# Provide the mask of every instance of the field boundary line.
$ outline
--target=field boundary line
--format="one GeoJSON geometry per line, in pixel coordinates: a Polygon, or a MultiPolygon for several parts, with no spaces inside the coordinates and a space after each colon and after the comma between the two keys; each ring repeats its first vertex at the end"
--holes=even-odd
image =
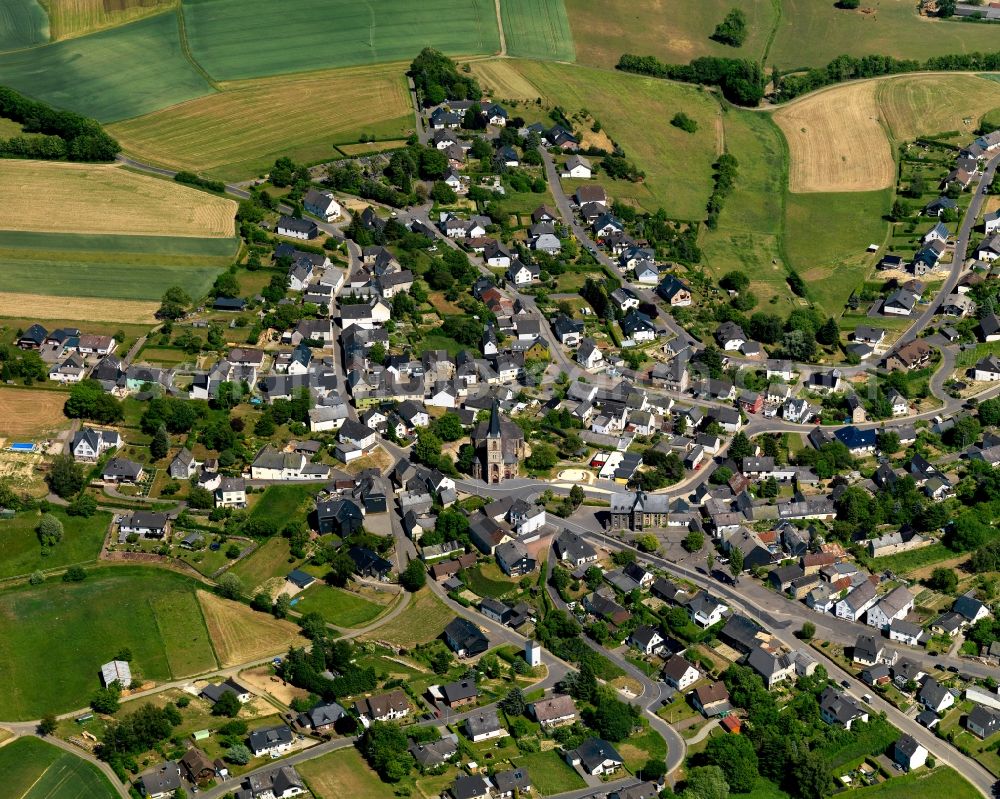
{"type": "Polygon", "coordinates": [[[775,21],[766,41],[761,58],[761,65],[765,65],[772,46],[781,24],[782,14],[782,7],[781,0],[771,0],[771,4],[775,14],[775,21]]]}
{"type": "Polygon", "coordinates": [[[213,91],[217,92],[221,91],[219,85],[195,58],[192,51],[187,37],[186,24],[183,9],[183,4],[179,3],[176,7],[175,11],[178,23],[178,32],[181,51],[184,57],[191,65],[193,69],[203,77],[213,91]]]}

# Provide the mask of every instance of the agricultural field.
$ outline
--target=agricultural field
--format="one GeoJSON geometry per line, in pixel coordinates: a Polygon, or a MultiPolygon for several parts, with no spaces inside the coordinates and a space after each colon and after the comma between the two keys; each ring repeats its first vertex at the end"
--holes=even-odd
{"type": "Polygon", "coordinates": [[[860,192],[887,188],[895,183],[895,166],[893,153],[879,121],[879,106],[875,99],[879,81],[864,81],[835,87],[817,92],[779,109],[773,116],[786,138],[790,153],[789,186],[790,192],[860,192]]]}
{"type": "Polygon", "coordinates": [[[198,590],[197,595],[209,634],[221,667],[226,667],[284,652],[291,646],[302,646],[305,642],[295,624],[255,611],[243,604],[227,600],[203,590],[198,590]]]}
{"type": "Polygon", "coordinates": [[[129,153],[140,160],[206,173],[226,179],[242,179],[264,172],[279,156],[288,155],[296,161],[310,163],[335,157],[333,145],[357,142],[364,135],[390,140],[404,138],[415,128],[412,107],[403,73],[407,67],[401,63],[374,67],[339,69],[299,76],[234,82],[220,86],[223,91],[108,127],[129,153]]]}
{"type": "Polygon", "coordinates": [[[318,612],[330,623],[343,628],[362,627],[382,613],[385,608],[355,593],[319,583],[315,583],[296,597],[295,609],[301,613],[318,612]]]}
{"type": "Polygon", "coordinates": [[[930,772],[923,771],[896,777],[874,786],[857,789],[852,794],[860,799],[936,799],[945,795],[951,799],[977,799],[980,795],[978,791],[958,773],[949,767],[939,767],[930,772]]]}
{"type": "Polygon", "coordinates": [[[0,405],[3,409],[0,419],[0,435],[14,439],[25,439],[36,440],[44,437],[67,425],[67,421],[62,412],[66,397],[64,393],[47,390],[34,390],[6,387],[0,387],[0,405]]]}
{"type": "Polygon", "coordinates": [[[951,74],[894,78],[877,82],[876,99],[893,138],[898,142],[910,141],[920,136],[956,131],[971,139],[982,117],[991,110],[1000,107],[1000,83],[969,74],[951,74]]]}
{"type": "Polygon", "coordinates": [[[177,0],[38,0],[48,12],[50,38],[54,41],[81,35],[105,28],[126,23],[159,12],[176,5],[177,0]]]}
{"type": "Polygon", "coordinates": [[[99,554],[106,532],[111,522],[111,514],[101,512],[89,518],[67,516],[63,511],[57,509],[51,512],[64,525],[64,535],[59,543],[43,552],[37,536],[36,529],[41,516],[35,511],[19,513],[14,519],[3,522],[3,532],[0,536],[0,579],[29,574],[37,570],[52,570],[75,564],[94,562],[99,554]]]}
{"type": "Polygon", "coordinates": [[[916,13],[916,4],[905,0],[871,0],[862,3],[859,10],[840,9],[826,0],[781,0],[781,17],[773,43],[768,52],[767,62],[783,70],[824,65],[841,54],[856,56],[875,54],[923,60],[933,56],[979,51],[990,52],[997,48],[997,32],[993,26],[923,18],[916,13]]]}
{"type": "Polygon", "coordinates": [[[711,190],[711,166],[718,154],[717,132],[718,105],[711,95],[695,87],[621,73],[547,62],[507,60],[475,62],[472,69],[484,86],[493,88],[496,97],[509,97],[504,88],[520,88],[520,99],[529,100],[541,97],[550,104],[559,104],[570,116],[585,108],[646,174],[645,182],[635,184],[622,181],[604,183],[610,194],[633,202],[644,210],[652,212],[663,206],[670,217],[685,219],[703,219],[705,205],[711,190]],[[695,135],[688,134],[668,123],[680,109],[695,119],[700,128],[695,135]]]}
{"type": "Polygon", "coordinates": [[[881,245],[886,237],[887,225],[883,218],[891,205],[891,191],[812,194],[789,194],[786,201],[785,248],[791,266],[799,272],[808,287],[811,298],[830,314],[839,315],[852,291],[859,286],[872,267],[875,256],[865,250],[871,244],[881,245]]]}
{"type": "Polygon", "coordinates": [[[350,66],[412,59],[421,48],[428,45],[453,55],[493,54],[499,50],[499,33],[493,0],[432,0],[417,4],[404,0],[382,0],[377,6],[336,0],[300,0],[294,4],[255,0],[186,0],[182,6],[191,55],[211,77],[219,82],[340,66],[350,66]]]}
{"type": "Polygon", "coordinates": [[[367,799],[390,799],[394,793],[392,787],[382,782],[379,778],[367,765],[355,749],[351,748],[332,752],[321,757],[305,761],[295,766],[317,799],[338,799],[345,796],[360,797],[367,799]]]}
{"type": "Polygon", "coordinates": [[[548,60],[573,61],[575,57],[572,33],[563,0],[501,0],[500,6],[507,54],[514,57],[533,58],[548,60]]]}
{"type": "Polygon", "coordinates": [[[455,614],[446,606],[428,589],[417,593],[410,602],[409,606],[400,614],[364,637],[392,643],[409,649],[416,644],[429,641],[438,637],[450,621],[454,618],[455,614]]]}
{"type": "Polygon", "coordinates": [[[85,114],[106,122],[133,117],[209,93],[213,90],[206,79],[185,56],[180,41],[178,19],[175,14],[166,13],[82,37],[0,55],[0,74],[5,84],[52,105],[85,114]]]}
{"type": "Polygon", "coordinates": [[[8,0],[0,6],[0,51],[11,50],[35,46],[48,41],[49,35],[49,23],[44,10],[36,0],[8,0]]]}
{"type": "Polygon", "coordinates": [[[114,799],[118,794],[106,777],[95,766],[79,757],[34,737],[22,737],[0,748],[0,772],[4,777],[4,795],[10,799],[114,799]]]}
{"type": "Polygon", "coordinates": [[[758,60],[763,57],[769,36],[777,20],[776,0],[749,0],[738,5],[746,13],[749,34],[742,48],[733,48],[710,39],[715,27],[735,4],[727,0],[650,0],[640,3],[625,0],[565,0],[579,62],[607,68],[613,67],[623,53],[654,55],[667,62],[684,63],[701,56],[737,57],[758,60]]]}
{"type": "Polygon", "coordinates": [[[0,696],[0,716],[9,719],[33,719],[50,712],[64,712],[84,706],[93,690],[99,687],[98,668],[124,646],[133,650],[132,669],[144,679],[160,681],[175,677],[164,643],[186,639],[186,653],[200,662],[215,663],[206,625],[199,614],[179,616],[172,612],[173,603],[164,604],[168,596],[192,594],[196,585],[188,578],[163,570],[128,567],[90,569],[84,583],[51,581],[38,587],[24,586],[0,592],[0,656],[7,667],[7,688],[0,696]],[[47,691],[37,691],[38,674],[47,674],[47,691]]]}
{"type": "Polygon", "coordinates": [[[13,160],[5,160],[0,165],[0,192],[6,196],[17,196],[20,201],[7,209],[0,224],[3,230],[67,233],[115,234],[133,236],[160,236],[231,239],[234,235],[235,202],[170,182],[128,171],[116,166],[13,160]]]}

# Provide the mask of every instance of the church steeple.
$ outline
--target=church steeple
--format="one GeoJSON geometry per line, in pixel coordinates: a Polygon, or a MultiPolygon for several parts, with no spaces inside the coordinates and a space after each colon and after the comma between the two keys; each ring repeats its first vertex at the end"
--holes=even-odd
{"type": "Polygon", "coordinates": [[[494,398],[492,405],[487,438],[501,438],[501,430],[498,399],[494,398]]]}

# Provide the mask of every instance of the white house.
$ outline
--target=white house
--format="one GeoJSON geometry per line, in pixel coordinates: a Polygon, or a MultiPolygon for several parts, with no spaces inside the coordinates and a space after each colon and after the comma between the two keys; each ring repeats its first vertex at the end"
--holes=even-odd
{"type": "Polygon", "coordinates": [[[245,481],[241,478],[231,478],[227,477],[220,480],[220,484],[215,491],[215,507],[246,508],[247,500],[245,481]]]}
{"type": "Polygon", "coordinates": [[[575,178],[590,179],[592,175],[592,165],[590,161],[582,156],[574,154],[567,159],[565,167],[562,173],[561,177],[566,178],[575,178]]]}
{"type": "Polygon", "coordinates": [[[333,193],[309,189],[302,200],[306,211],[327,222],[332,222],[341,217],[342,211],[341,206],[334,198],[333,193]]]}
{"type": "Polygon", "coordinates": [[[274,727],[260,728],[252,731],[248,737],[249,748],[255,757],[268,755],[272,758],[276,758],[292,749],[293,733],[287,725],[279,725],[274,727]]]}
{"type": "Polygon", "coordinates": [[[867,611],[867,624],[881,630],[885,630],[895,621],[904,619],[914,608],[914,598],[908,589],[900,585],[884,597],[874,606],[867,611]]]}
{"type": "Polygon", "coordinates": [[[590,738],[583,741],[577,749],[566,752],[565,758],[571,766],[581,766],[586,773],[597,776],[614,773],[623,766],[623,759],[610,743],[598,738],[590,738]]]}
{"type": "Polygon", "coordinates": [[[85,427],[74,435],[71,444],[71,453],[76,461],[95,461],[106,451],[119,448],[123,442],[117,431],[105,430],[98,430],[85,427]]]}
{"type": "Polygon", "coordinates": [[[913,737],[904,734],[894,743],[892,757],[893,761],[909,771],[925,765],[928,757],[928,750],[917,742],[913,737]]]}
{"type": "Polygon", "coordinates": [[[527,265],[516,259],[513,259],[507,272],[507,278],[517,286],[528,285],[538,279],[540,272],[537,266],[533,264],[527,265]]]}
{"type": "Polygon", "coordinates": [[[973,368],[973,379],[977,381],[990,382],[1000,380],[1000,359],[995,355],[991,354],[978,361],[973,368]]]}
{"type": "Polygon", "coordinates": [[[867,580],[861,583],[835,605],[835,616],[852,621],[858,621],[878,600],[875,586],[867,580]]]}
{"type": "Polygon", "coordinates": [[[317,237],[319,233],[318,226],[310,220],[287,216],[281,216],[277,224],[276,230],[279,235],[304,240],[312,239],[317,237]]]}

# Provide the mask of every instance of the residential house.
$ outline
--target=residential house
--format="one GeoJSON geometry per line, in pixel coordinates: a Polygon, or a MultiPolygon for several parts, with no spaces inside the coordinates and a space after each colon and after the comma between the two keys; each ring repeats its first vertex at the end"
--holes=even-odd
{"type": "Polygon", "coordinates": [[[122,439],[117,431],[109,430],[99,430],[88,427],[84,427],[75,433],[71,442],[70,451],[76,461],[95,462],[105,452],[118,449],[122,444],[122,439]]]}
{"type": "Polygon", "coordinates": [[[366,726],[374,721],[394,721],[408,716],[411,710],[411,705],[405,693],[400,689],[396,689],[389,692],[363,698],[354,703],[354,709],[358,716],[366,726]]]}
{"type": "Polygon", "coordinates": [[[486,651],[489,646],[489,640],[479,627],[467,619],[460,617],[455,617],[445,628],[443,635],[445,641],[458,657],[472,657],[486,651]]]}
{"type": "Polygon", "coordinates": [[[531,703],[528,707],[529,712],[543,728],[551,728],[573,723],[579,717],[573,698],[567,695],[557,695],[531,703]]]}
{"type": "Polygon", "coordinates": [[[850,729],[855,721],[868,721],[869,713],[852,697],[832,686],[827,686],[820,697],[820,715],[824,722],[850,729]]]}
{"type": "Polygon", "coordinates": [[[496,707],[486,707],[478,710],[466,719],[464,725],[467,737],[474,743],[508,736],[510,732],[501,724],[496,707]]]}
{"type": "Polygon", "coordinates": [[[925,765],[928,757],[928,750],[917,742],[912,736],[904,734],[893,744],[892,757],[893,761],[903,767],[904,770],[909,771],[925,765]]]}
{"type": "Polygon", "coordinates": [[[339,219],[342,213],[341,207],[331,192],[309,189],[303,197],[303,204],[306,211],[328,223],[339,219]]]}
{"type": "Polygon", "coordinates": [[[576,749],[565,752],[565,758],[571,766],[580,766],[585,772],[594,776],[610,775],[622,768],[624,764],[622,757],[609,742],[597,738],[591,738],[584,740],[576,749]]]}
{"type": "Polygon", "coordinates": [[[140,794],[148,799],[171,799],[176,791],[181,788],[181,772],[179,766],[174,761],[167,761],[154,769],[140,775],[135,784],[140,794]]]}
{"type": "Polygon", "coordinates": [[[702,676],[698,669],[681,655],[672,655],[664,664],[662,675],[664,681],[681,692],[696,682],[702,676]]]}
{"type": "Polygon", "coordinates": [[[867,611],[867,624],[881,630],[886,630],[895,621],[904,619],[914,609],[914,597],[906,586],[899,586],[886,595],[874,606],[867,611]]]}
{"type": "Polygon", "coordinates": [[[288,216],[281,216],[278,221],[276,228],[276,232],[280,235],[303,240],[310,240],[316,238],[319,234],[318,227],[314,221],[288,216]]]}
{"type": "Polygon", "coordinates": [[[272,757],[277,757],[291,750],[294,737],[292,731],[286,724],[269,727],[259,728],[251,731],[248,737],[248,745],[253,756],[258,757],[265,755],[272,757]]]}

